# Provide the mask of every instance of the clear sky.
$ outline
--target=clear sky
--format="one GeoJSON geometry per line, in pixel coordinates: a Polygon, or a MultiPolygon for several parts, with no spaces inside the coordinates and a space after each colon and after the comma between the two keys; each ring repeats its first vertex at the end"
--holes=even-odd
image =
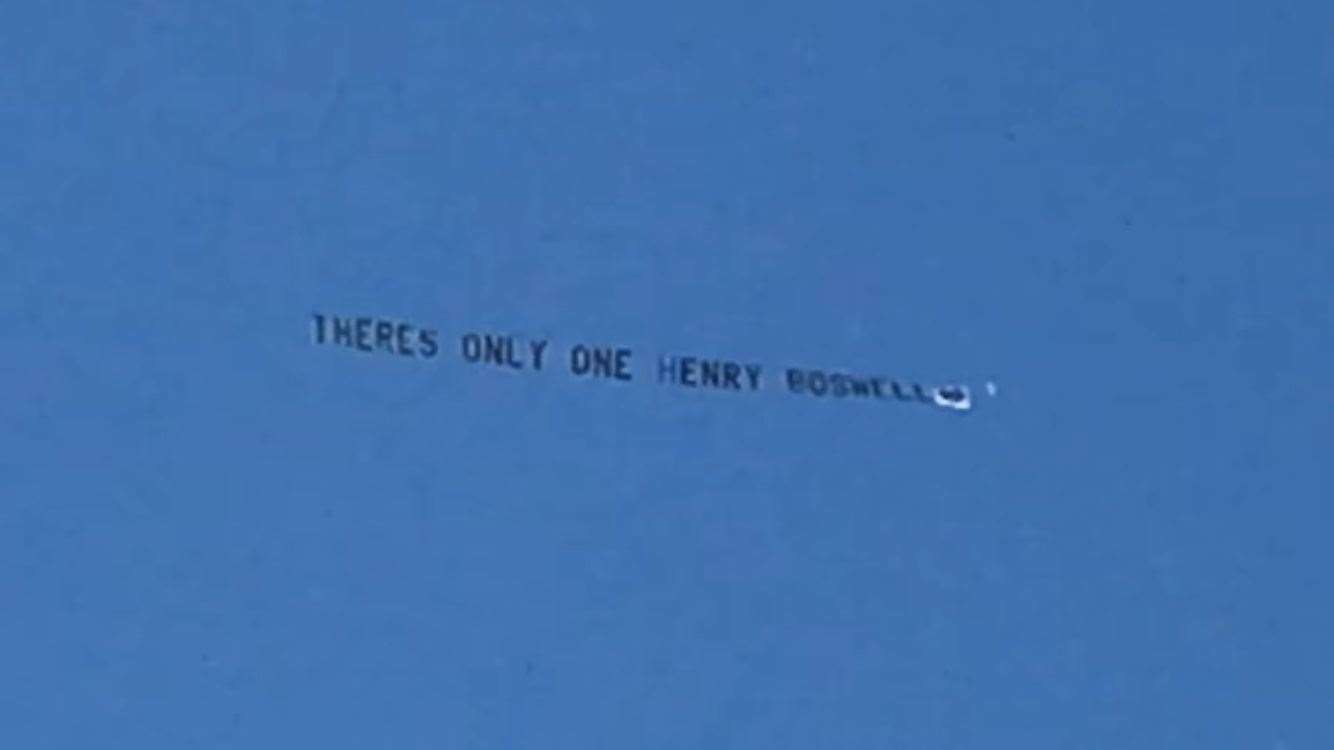
{"type": "Polygon", "coordinates": [[[10,748],[1189,748],[1334,748],[1334,569],[1329,385],[1334,374],[1334,6],[1326,2],[898,2],[802,3],[422,2],[13,2],[0,13],[0,735],[10,748]],[[786,368],[973,389],[968,413],[885,398],[788,393],[786,368]],[[710,361],[722,388],[658,383],[661,357],[710,361]],[[314,315],[369,320],[369,353],[319,338],[314,315]],[[467,362],[465,335],[507,337],[516,366],[467,362]],[[571,374],[574,346],[602,349],[609,378],[571,374]]]}

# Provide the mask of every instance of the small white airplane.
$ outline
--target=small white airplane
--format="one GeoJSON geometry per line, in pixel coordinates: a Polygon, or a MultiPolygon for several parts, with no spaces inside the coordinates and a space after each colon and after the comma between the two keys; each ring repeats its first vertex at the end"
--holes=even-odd
{"type": "Polygon", "coordinates": [[[971,394],[969,388],[963,385],[948,385],[933,388],[932,395],[934,403],[939,406],[961,411],[966,411],[972,408],[971,394]]]}

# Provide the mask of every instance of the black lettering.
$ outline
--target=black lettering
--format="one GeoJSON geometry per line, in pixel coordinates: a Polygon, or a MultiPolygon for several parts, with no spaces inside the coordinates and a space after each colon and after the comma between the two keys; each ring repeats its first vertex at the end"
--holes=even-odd
{"type": "Polygon", "coordinates": [[[394,324],[386,321],[380,321],[375,324],[375,348],[393,352],[394,324]]]}
{"type": "Polygon", "coordinates": [[[882,388],[883,386],[883,378],[872,378],[870,381],[870,386],[876,398],[883,398],[882,388]]]}
{"type": "Polygon", "coordinates": [[[831,386],[831,390],[834,396],[840,398],[848,396],[847,376],[842,374],[834,374],[830,376],[831,386]]]}
{"type": "Polygon", "coordinates": [[[595,376],[610,377],[613,371],[612,354],[611,350],[604,348],[597,348],[592,351],[593,357],[593,373],[595,376]]]}
{"type": "Polygon", "coordinates": [[[571,351],[571,371],[577,375],[582,375],[588,372],[591,366],[591,359],[588,351],[583,345],[576,345],[571,351]]]}
{"type": "Polygon", "coordinates": [[[624,381],[630,381],[632,378],[629,368],[629,359],[632,352],[628,349],[622,348],[616,350],[615,359],[615,378],[624,381]]]}
{"type": "Polygon", "coordinates": [[[349,347],[353,346],[352,329],[352,322],[348,319],[342,319],[335,317],[333,318],[334,330],[334,339],[335,343],[341,344],[349,347]]]}
{"type": "Polygon", "coordinates": [[[904,394],[898,381],[891,381],[891,387],[895,397],[900,400],[912,400],[908,396],[904,394]]]}
{"type": "Polygon", "coordinates": [[[540,341],[535,341],[530,343],[530,347],[533,357],[533,370],[540,370],[542,367],[542,358],[548,343],[545,339],[540,341]]]}
{"type": "Polygon", "coordinates": [[[820,371],[813,370],[808,373],[809,387],[811,393],[817,396],[824,396],[828,391],[828,380],[825,374],[820,371]]]}
{"type": "Polygon", "coordinates": [[[397,353],[404,356],[412,357],[416,355],[409,343],[409,335],[413,327],[405,323],[399,323],[396,328],[396,333],[397,353]]]}
{"type": "Polygon", "coordinates": [[[503,365],[506,361],[504,344],[503,340],[499,337],[488,334],[483,337],[484,351],[484,362],[503,365]]]}
{"type": "Polygon", "coordinates": [[[663,356],[659,358],[658,369],[658,379],[660,383],[666,381],[675,383],[677,372],[677,360],[669,356],[663,356]]]}
{"type": "Polygon", "coordinates": [[[679,375],[681,384],[690,387],[698,387],[698,383],[694,378],[694,368],[697,362],[696,358],[690,357],[684,357],[679,360],[679,375]]]}
{"type": "Polygon", "coordinates": [[[760,389],[759,388],[761,369],[760,365],[745,365],[745,370],[750,382],[750,386],[752,391],[760,389]]]}
{"type": "Polygon", "coordinates": [[[913,385],[913,389],[919,401],[926,403],[934,403],[934,401],[930,395],[926,392],[924,390],[920,384],[914,383],[913,385]]]}
{"type": "Polygon", "coordinates": [[[867,382],[857,378],[850,378],[849,385],[854,396],[870,396],[870,390],[867,382]]]}
{"type": "Polygon", "coordinates": [[[314,325],[315,343],[322,344],[325,342],[325,317],[317,313],[313,314],[315,326],[314,325]]]}
{"type": "Polygon", "coordinates": [[[700,385],[708,387],[718,387],[721,385],[720,380],[719,363],[711,360],[704,360],[700,362],[700,385]]]}
{"type": "Polygon", "coordinates": [[[474,333],[464,334],[461,341],[463,358],[469,362],[478,362],[482,356],[482,341],[480,336],[474,333]]]}
{"type": "Polygon", "coordinates": [[[726,387],[736,390],[740,390],[739,375],[740,377],[740,366],[732,362],[726,362],[723,366],[724,383],[726,387]]]}
{"type": "Polygon", "coordinates": [[[799,393],[803,390],[804,380],[801,370],[790,368],[786,370],[786,379],[789,390],[794,393],[799,393]]]}
{"type": "Polygon", "coordinates": [[[371,330],[370,329],[373,321],[368,318],[358,318],[355,323],[356,333],[356,348],[362,351],[370,352],[372,349],[369,342],[371,330]]]}
{"type": "Polygon", "coordinates": [[[434,330],[426,329],[418,332],[419,343],[423,346],[422,355],[425,359],[433,357],[438,353],[438,345],[436,339],[437,332],[434,330]]]}
{"type": "Polygon", "coordinates": [[[513,337],[504,337],[504,347],[506,354],[506,362],[512,369],[523,369],[523,363],[515,358],[515,347],[513,337]]]}

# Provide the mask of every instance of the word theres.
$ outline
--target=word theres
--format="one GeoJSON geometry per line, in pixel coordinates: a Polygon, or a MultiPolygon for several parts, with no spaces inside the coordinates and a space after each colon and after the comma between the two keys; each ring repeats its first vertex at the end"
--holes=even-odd
{"type": "Polygon", "coordinates": [[[317,313],[313,315],[314,339],[317,344],[333,343],[365,352],[383,351],[401,356],[431,358],[439,352],[436,330],[416,327],[404,322],[369,317],[347,318],[336,316],[327,316],[317,313]]]}

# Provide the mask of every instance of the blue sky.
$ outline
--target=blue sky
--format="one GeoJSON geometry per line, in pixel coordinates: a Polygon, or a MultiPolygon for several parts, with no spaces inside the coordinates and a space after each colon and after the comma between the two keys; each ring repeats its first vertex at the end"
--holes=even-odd
{"type": "Polygon", "coordinates": [[[1328,379],[1333,348],[1331,9],[1326,3],[893,3],[649,5],[552,1],[537,3],[86,3],[12,5],[0,30],[0,401],[1,744],[14,747],[775,748],[1313,748],[1334,743],[1328,379]],[[783,393],[787,367],[973,386],[972,411],[783,393]],[[392,321],[439,332],[437,357],[365,352],[313,342],[314,313],[392,321]],[[685,389],[654,383],[662,355],[763,365],[763,389],[685,389]],[[470,332],[550,343],[550,367],[537,371],[466,363],[461,338],[470,332]],[[629,349],[632,380],[573,378],[563,365],[573,345],[629,349]]]}

